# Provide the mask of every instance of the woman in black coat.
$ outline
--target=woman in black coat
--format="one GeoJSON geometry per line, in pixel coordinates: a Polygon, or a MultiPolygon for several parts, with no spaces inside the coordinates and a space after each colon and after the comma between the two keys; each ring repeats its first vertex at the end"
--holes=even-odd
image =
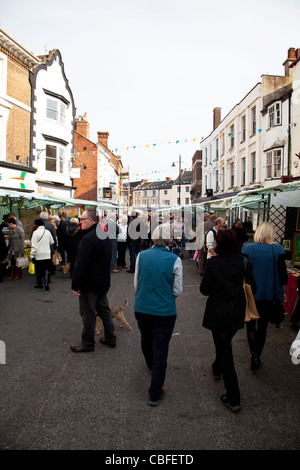
{"type": "Polygon", "coordinates": [[[215,249],[217,255],[208,260],[206,266],[200,287],[201,293],[209,296],[207,302],[203,320],[203,328],[211,329],[216,351],[216,358],[212,366],[214,376],[217,381],[223,376],[226,394],[221,397],[222,403],[234,411],[240,411],[240,391],[233,360],[232,347],[232,339],[239,329],[244,328],[246,301],[243,286],[243,281],[246,277],[246,282],[251,285],[253,292],[257,289],[250,262],[239,253],[238,240],[233,229],[219,229],[216,238],[217,245],[215,249]]]}

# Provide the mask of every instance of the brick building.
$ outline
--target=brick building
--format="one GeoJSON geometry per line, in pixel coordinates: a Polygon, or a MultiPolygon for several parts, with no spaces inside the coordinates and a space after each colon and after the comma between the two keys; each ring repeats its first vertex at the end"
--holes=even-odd
{"type": "Polygon", "coordinates": [[[39,62],[38,58],[0,28],[0,165],[1,187],[11,189],[18,189],[26,191],[34,191],[34,179],[35,169],[29,169],[30,142],[31,98],[31,88],[29,80],[29,74],[39,62]]]}
{"type": "Polygon", "coordinates": [[[123,168],[120,156],[116,156],[108,149],[108,142],[109,132],[97,132],[98,138],[96,143],[91,141],[89,133],[90,129],[89,123],[87,119],[87,114],[86,114],[75,119],[73,171],[74,176],[73,183],[75,187],[75,192],[74,197],[80,199],[99,201],[107,200],[116,203],[121,201],[122,181],[120,177],[123,168]]]}

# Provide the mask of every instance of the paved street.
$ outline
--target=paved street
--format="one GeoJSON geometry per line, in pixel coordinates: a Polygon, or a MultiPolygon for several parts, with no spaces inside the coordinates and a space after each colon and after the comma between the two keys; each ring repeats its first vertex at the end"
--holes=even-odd
{"type": "Polygon", "coordinates": [[[236,367],[242,395],[242,412],[235,414],[221,404],[220,397],[224,390],[223,383],[215,383],[211,373],[211,365],[214,359],[214,348],[210,332],[201,326],[206,299],[199,291],[199,278],[194,264],[185,253],[184,266],[184,292],[177,300],[178,317],[170,347],[167,375],[165,386],[166,397],[156,409],[148,405],[149,375],[140,350],[140,338],[133,311],[133,276],[124,270],[112,276],[112,285],[109,295],[110,305],[122,305],[126,296],[129,302],[124,314],[134,330],[120,329],[118,321],[114,320],[117,333],[117,348],[112,349],[100,344],[98,335],[95,353],[75,354],[70,351],[70,345],[80,340],[82,326],[78,311],[78,299],[71,293],[69,277],[59,272],[53,277],[49,293],[34,289],[35,278],[26,272],[21,281],[8,281],[7,276],[0,286],[0,339],[6,344],[6,364],[0,365],[1,394],[0,415],[0,449],[21,450],[90,449],[111,451],[132,450],[168,450],[176,453],[194,450],[243,450],[250,449],[299,450],[300,444],[299,422],[300,418],[299,393],[300,365],[294,365],[289,354],[289,349],[297,334],[290,328],[287,317],[279,330],[270,325],[260,372],[250,372],[250,357],[246,340],[246,329],[239,331],[233,342],[236,367]]]}

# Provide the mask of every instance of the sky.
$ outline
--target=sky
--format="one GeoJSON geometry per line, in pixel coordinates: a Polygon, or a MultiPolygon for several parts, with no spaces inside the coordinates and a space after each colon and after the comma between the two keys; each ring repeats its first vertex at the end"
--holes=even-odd
{"type": "Polygon", "coordinates": [[[74,97],[77,116],[87,113],[90,126],[90,141],[97,142],[97,131],[109,131],[108,147],[117,155],[121,156],[124,169],[129,169],[131,182],[146,179],[153,181],[178,176],[180,155],[182,169],[191,169],[193,155],[200,147],[200,140],[211,133],[213,124],[213,107],[221,107],[222,119],[260,81],[263,74],[284,75],[283,63],[290,47],[300,48],[299,22],[300,0],[253,0],[247,3],[235,0],[220,1],[184,0],[60,0],[0,0],[0,25],[14,39],[37,56],[54,49],[59,49],[64,63],[65,73],[74,97]]]}

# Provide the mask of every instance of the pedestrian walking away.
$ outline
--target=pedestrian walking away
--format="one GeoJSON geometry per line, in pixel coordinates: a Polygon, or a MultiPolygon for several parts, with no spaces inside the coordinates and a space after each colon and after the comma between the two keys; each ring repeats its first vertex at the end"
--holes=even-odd
{"type": "Polygon", "coordinates": [[[151,382],[149,390],[149,405],[158,406],[165,393],[163,389],[166,373],[169,344],[176,320],[176,304],[175,299],[182,291],[182,263],[180,258],[171,252],[168,247],[172,238],[170,224],[164,224],[157,226],[152,235],[153,247],[139,253],[137,259],[134,279],[135,297],[134,310],[141,336],[141,348],[147,365],[151,373],[151,382]]]}
{"type": "Polygon", "coordinates": [[[253,320],[247,323],[247,335],[251,357],[251,370],[258,370],[260,367],[260,359],[266,340],[268,324],[272,322],[272,317],[276,307],[282,308],[282,317],[283,315],[283,305],[286,301],[286,288],[288,280],[288,275],[285,260],[285,253],[281,245],[274,242],[275,233],[275,229],[271,223],[267,222],[263,222],[257,229],[254,236],[254,243],[244,244],[241,252],[248,256],[253,265],[253,270],[257,286],[257,290],[254,296],[259,316],[259,320],[253,320]]]}
{"type": "Polygon", "coordinates": [[[224,229],[217,232],[216,238],[215,255],[208,259],[200,287],[201,294],[208,296],[203,321],[203,327],[212,331],[213,340],[215,345],[216,357],[212,367],[213,375],[216,381],[223,379],[226,392],[221,398],[222,403],[233,411],[239,411],[241,407],[241,397],[237,375],[235,369],[232,348],[232,340],[238,330],[244,328],[246,301],[243,286],[243,281],[246,276],[246,283],[251,285],[253,291],[257,290],[250,263],[245,273],[244,258],[238,251],[238,240],[233,229],[224,229]]]}
{"type": "Polygon", "coordinates": [[[44,284],[45,290],[49,290],[49,282],[52,254],[51,249],[55,242],[54,241],[51,232],[45,228],[45,223],[43,219],[36,219],[34,222],[34,229],[31,240],[31,249],[30,256],[31,260],[34,260],[36,275],[37,284],[33,287],[38,288],[43,288],[43,282],[44,284]]]}
{"type": "Polygon", "coordinates": [[[79,312],[82,318],[83,328],[81,338],[81,342],[70,347],[73,352],[90,352],[95,350],[95,344],[96,312],[102,321],[104,329],[104,337],[100,337],[100,342],[112,348],[116,346],[116,338],[110,309],[108,303],[107,296],[110,286],[111,243],[103,226],[98,222],[99,218],[95,210],[89,209],[83,212],[80,218],[81,227],[83,231],[83,237],[79,245],[76,267],[71,286],[74,294],[79,297],[79,312]]]}

